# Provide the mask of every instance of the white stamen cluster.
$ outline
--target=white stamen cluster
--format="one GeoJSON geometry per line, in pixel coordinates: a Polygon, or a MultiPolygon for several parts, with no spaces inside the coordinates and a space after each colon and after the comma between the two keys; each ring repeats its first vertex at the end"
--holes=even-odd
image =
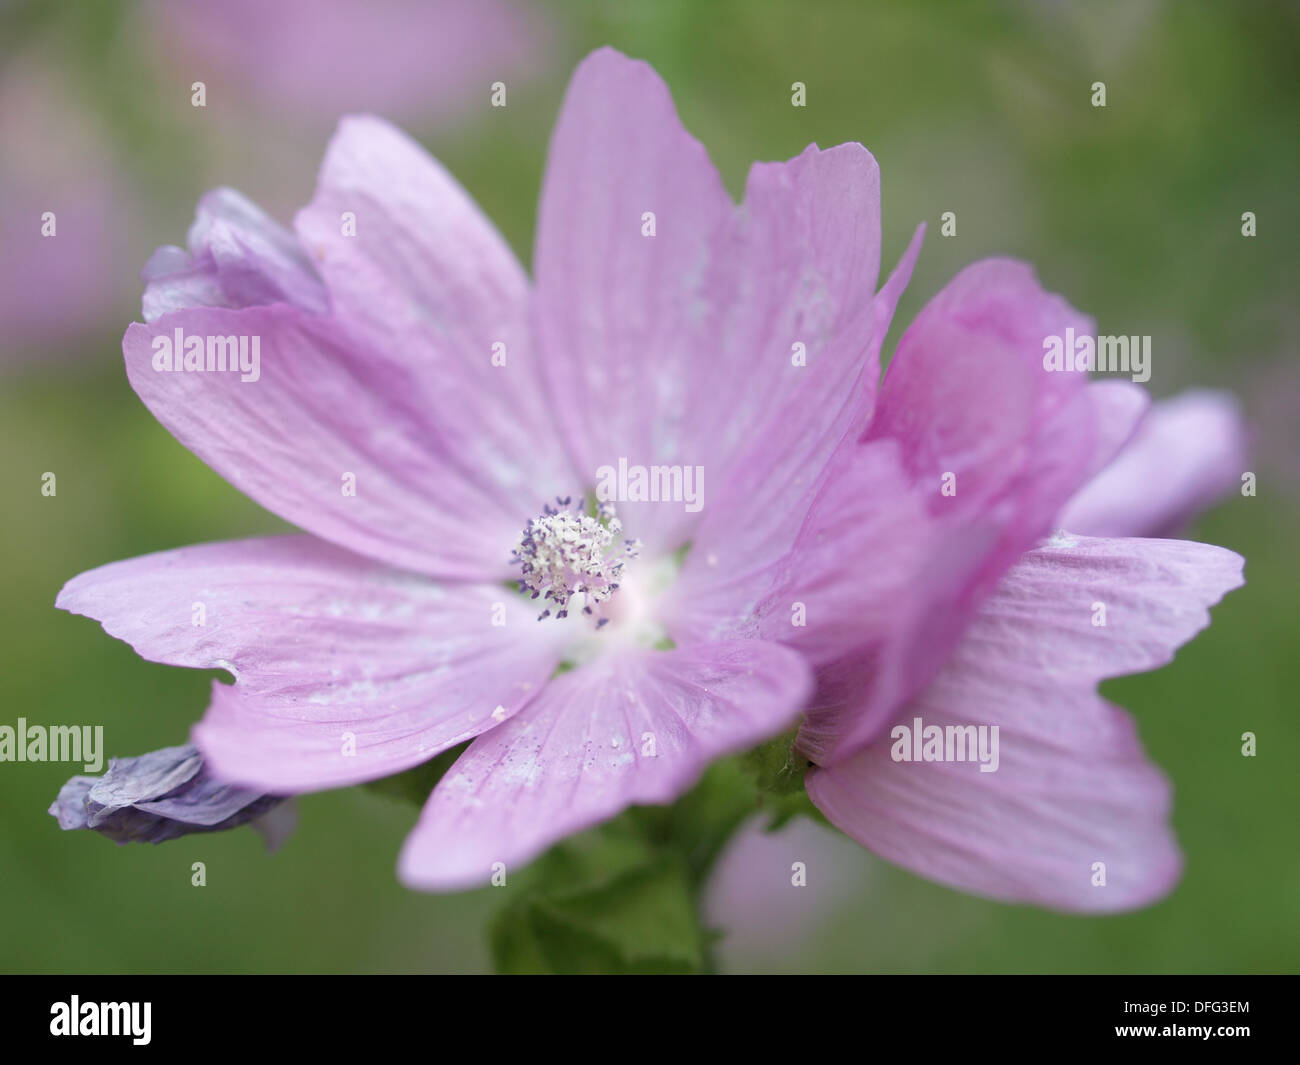
{"type": "MultiPolygon", "coordinates": [[[[514,561],[522,566],[519,589],[555,604],[557,618],[567,617],[572,599],[579,594],[584,595],[583,613],[596,619],[596,628],[602,627],[609,619],[600,616],[602,605],[616,592],[626,561],[637,557],[641,544],[635,540],[623,540],[621,551],[614,545],[623,528],[611,504],[601,503],[594,517],[572,506],[570,497],[556,499],[557,506],[545,505],[543,515],[529,521],[513,554],[514,561]]],[[[549,606],[538,616],[540,621],[552,614],[549,606]]]]}

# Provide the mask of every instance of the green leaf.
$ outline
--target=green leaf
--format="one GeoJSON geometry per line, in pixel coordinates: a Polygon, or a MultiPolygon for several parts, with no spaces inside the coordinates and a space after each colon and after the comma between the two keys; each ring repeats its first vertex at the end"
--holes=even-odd
{"type": "Polygon", "coordinates": [[[507,973],[691,973],[705,970],[705,939],[697,918],[688,869],[680,859],[670,854],[622,872],[598,886],[549,895],[530,893],[502,912],[494,923],[490,941],[498,970],[507,973]]]}

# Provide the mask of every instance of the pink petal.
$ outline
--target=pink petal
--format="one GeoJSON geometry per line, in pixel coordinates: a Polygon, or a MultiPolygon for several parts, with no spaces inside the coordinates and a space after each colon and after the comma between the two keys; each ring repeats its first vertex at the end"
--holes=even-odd
{"type": "Polygon", "coordinates": [[[1103,678],[1154,668],[1171,660],[1176,649],[1209,623],[1208,607],[1242,582],[1240,557],[1221,548],[1181,541],[1111,540],[1058,537],[1026,554],[986,601],[951,659],[932,683],[901,712],[899,720],[910,725],[999,726],[999,766],[983,773],[975,762],[893,762],[889,736],[806,778],[809,794],[831,821],[869,849],[926,877],[978,894],[1081,912],[1122,910],[1145,905],[1171,890],[1181,865],[1168,821],[1169,788],[1161,773],[1146,760],[1130,717],[1098,696],[1094,687],[1103,678]],[[1094,862],[1105,862],[1106,887],[1093,887],[1094,862]],[[1106,604],[1106,626],[1093,626],[1095,603],[1106,604]]]}
{"type": "Polygon", "coordinates": [[[587,486],[571,473],[540,380],[539,359],[528,328],[529,282],[510,248],[462,187],[427,152],[398,129],[375,117],[344,118],[329,146],[312,203],[297,215],[296,228],[329,289],[333,317],[367,345],[375,374],[400,366],[405,401],[432,430],[426,443],[443,479],[466,479],[510,509],[515,534],[557,494],[579,493],[587,486]],[[344,216],[355,218],[355,235],[344,235],[344,216]]]}
{"type": "Polygon", "coordinates": [[[809,688],[809,670],[797,653],[758,641],[738,641],[663,652],[629,652],[609,656],[557,677],[523,713],[476,740],[437,786],[402,853],[398,875],[410,886],[433,891],[486,885],[498,861],[512,871],[563,837],[603,821],[631,804],[666,804],[688,789],[713,759],[767,739],[792,723],[809,688]]]}
{"type": "MultiPolygon", "coordinates": [[[[897,597],[911,584],[931,533],[924,505],[903,471],[895,441],[859,448],[852,441],[870,415],[875,390],[861,382],[838,425],[847,439],[833,454],[810,457],[786,439],[787,452],[804,456],[797,469],[775,455],[753,455],[722,487],[716,503],[710,503],[664,611],[679,641],[745,635],[792,643],[816,665],[833,658],[848,646],[859,646],[856,633],[884,611],[893,611],[897,597]],[[843,581],[844,566],[869,558],[872,564],[850,581],[843,581]],[[792,612],[796,602],[806,605],[805,625],[795,627],[792,612]]],[[[920,250],[923,225],[871,305],[872,327],[866,375],[874,380],[880,346],[920,250]]],[[[794,430],[823,421],[824,412],[807,412],[789,422],[794,430]]],[[[763,439],[783,439],[773,429],[763,439]]]]}
{"type": "MultiPolygon", "coordinates": [[[[586,58],[573,74],[551,142],[539,211],[535,258],[539,336],[547,355],[544,370],[577,470],[592,482],[598,468],[626,456],[630,464],[702,464],[696,452],[702,428],[693,422],[692,365],[717,343],[707,343],[704,316],[711,294],[705,286],[717,243],[730,222],[733,206],[702,145],[681,127],[666,85],[649,66],[603,48],[586,58]],[[642,237],[643,213],[655,213],[656,236],[642,237]]],[[[681,508],[641,506],[631,522],[619,507],[626,528],[653,548],[677,546],[656,523],[684,520],[681,508]]]]}
{"type": "Polygon", "coordinates": [[[773,559],[771,528],[761,521],[733,525],[729,537],[704,538],[692,547],[679,581],[665,607],[666,623],[678,642],[746,637],[782,642],[797,649],[815,666],[827,664],[860,647],[872,636],[883,638],[896,628],[900,606],[926,577],[932,558],[935,522],[925,512],[925,503],[903,472],[896,442],[885,440],[838,450],[809,494],[816,504],[789,507],[804,519],[790,534],[783,553],[773,559]]]}
{"type": "Polygon", "coordinates": [[[552,142],[539,220],[536,260],[540,334],[546,353],[545,373],[578,471],[593,481],[600,466],[665,464],[704,467],[706,486],[703,514],[660,504],[620,504],[624,526],[653,552],[678,548],[715,509],[750,519],[803,486],[874,392],[873,340],[880,236],[878,167],[862,146],[848,143],[822,152],[814,146],[787,163],[756,165],[750,172],[743,208],[734,207],[703,147],[682,127],[666,87],[650,67],[605,48],[589,57],[576,71],[552,142]],[[642,235],[646,212],[654,212],[655,235],[642,235]],[[805,365],[796,365],[795,344],[803,345],[805,365]]]}
{"type": "Polygon", "coordinates": [[[1043,290],[1028,265],[1010,260],[990,259],[968,266],[926,306],[903,336],[882,385],[878,410],[869,437],[899,439],[909,472],[928,490],[933,513],[982,517],[999,504],[1008,504],[1014,512],[998,522],[1016,541],[1041,535],[1087,468],[1096,436],[1094,409],[1084,398],[1086,375],[1048,372],[1042,365],[1043,339],[1068,328],[1091,333],[1091,322],[1060,297],[1043,290]],[[955,495],[944,496],[940,490],[944,473],[955,474],[955,495]]]}
{"type": "Polygon", "coordinates": [[[1112,379],[1090,380],[1085,393],[1095,412],[1096,437],[1087,476],[1093,478],[1116,459],[1142,429],[1151,406],[1150,395],[1140,386],[1128,381],[1112,379]]]}
{"type": "Polygon", "coordinates": [[[1197,390],[1157,403],[1118,458],[1080,489],[1067,503],[1057,523],[1068,531],[1099,536],[1159,536],[1176,534],[1199,514],[1240,486],[1247,464],[1247,436],[1237,400],[1228,393],[1197,390]]]}
{"type": "MultiPolygon", "coordinates": [[[[894,443],[923,516],[899,524],[912,542],[887,551],[867,537],[855,544],[852,530],[879,528],[863,516],[844,523],[844,533],[832,544],[842,557],[857,559],[864,570],[924,550],[929,558],[911,561],[906,593],[895,596],[889,625],[855,627],[847,616],[832,644],[837,660],[819,659],[819,687],[800,733],[798,748],[812,760],[825,765],[872,740],[942,665],[981,600],[1026,547],[1050,530],[1059,507],[1100,461],[1096,455],[1114,453],[1116,424],[1132,418],[1139,401],[1131,391],[1089,387],[1084,374],[1047,372],[1043,366],[1043,338],[1069,329],[1091,332],[1090,323],[1058,296],[1043,291],[1027,265],[1007,260],[986,260],[965,269],[926,306],[903,337],[883,383],[876,416],[866,435],[866,444],[894,443]]],[[[813,510],[852,512],[899,505],[896,492],[854,501],[864,445],[846,439],[837,458],[842,483],[828,483],[813,510]]],[[[791,559],[820,547],[826,536],[813,519],[796,542],[791,559]]],[[[871,617],[882,609],[864,602],[859,610],[871,617]]],[[[871,582],[856,582],[868,594],[871,582]]]]}
{"type": "Polygon", "coordinates": [[[194,546],[111,564],[73,578],[58,595],[58,607],[99,620],[107,632],[130,643],[145,659],[183,667],[227,669],[236,679],[234,687],[214,682],[212,705],[193,737],[216,774],[223,779],[280,793],[335,786],[383,776],[419,764],[520,710],[546,681],[559,657],[553,632],[535,624],[532,610],[503,588],[461,583],[443,585],[377,565],[304,535],[194,546]],[[506,624],[493,626],[493,610],[500,602],[506,624]],[[345,754],[346,732],[354,736],[355,755],[345,754]]]}
{"type": "Polygon", "coordinates": [[[325,312],[328,302],[325,290],[293,233],[281,226],[235,190],[220,188],[203,196],[187,238],[189,251],[174,247],[158,248],[141,274],[146,286],[143,298],[143,317],[150,323],[166,312],[193,307],[241,307],[287,302],[316,313],[325,312]]]}
{"type": "Polygon", "coordinates": [[[343,332],[337,320],[310,314],[286,304],[236,310],[212,308],[172,312],[147,325],[131,325],[122,341],[129,379],[141,399],[178,440],[248,496],[297,526],[332,542],[385,563],[443,577],[493,580],[510,576],[509,556],[524,523],[541,507],[529,497],[507,500],[490,468],[464,466],[432,419],[436,412],[419,404],[421,370],[402,348],[382,356],[343,332]],[[261,364],[256,381],[232,371],[179,372],[154,369],[154,337],[173,337],[176,329],[188,337],[258,337],[261,364]]]}

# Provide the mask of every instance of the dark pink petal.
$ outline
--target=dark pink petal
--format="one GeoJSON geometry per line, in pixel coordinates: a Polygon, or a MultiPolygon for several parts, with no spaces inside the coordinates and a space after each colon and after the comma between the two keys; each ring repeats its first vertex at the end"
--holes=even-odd
{"type": "Polygon", "coordinates": [[[1240,486],[1247,464],[1247,435],[1238,404],[1229,393],[1194,391],[1157,403],[1118,457],[1069,500],[1057,523],[1071,532],[1102,536],[1174,536],[1197,515],[1240,486]]]}
{"type": "Polygon", "coordinates": [[[410,886],[430,890],[458,889],[487,883],[498,861],[512,871],[561,838],[603,821],[629,805],[668,803],[689,788],[712,759],[759,743],[792,724],[810,687],[809,670],[797,653],[760,641],[739,641],[664,652],[629,652],[607,656],[555,679],[524,712],[476,740],[435,789],[401,856],[398,875],[410,886]]]}
{"type": "Polygon", "coordinates": [[[924,308],[902,338],[884,380],[870,437],[898,439],[909,472],[928,492],[933,513],[978,518],[1003,503],[1015,513],[997,522],[1020,540],[1028,526],[1033,537],[1045,530],[1088,466],[1095,441],[1095,414],[1080,401],[1088,379],[1081,373],[1048,371],[1043,365],[1044,338],[1067,330],[1091,333],[1091,322],[1059,296],[1043,291],[1028,264],[991,258],[965,268],[924,308]],[[955,474],[955,494],[941,494],[943,474],[955,474]],[[1065,429],[1087,430],[1087,438],[1060,439],[1065,429]]]}
{"type": "Polygon", "coordinates": [[[449,578],[498,579],[512,575],[508,560],[524,522],[541,507],[528,495],[511,501],[503,494],[498,467],[465,464],[472,455],[457,453],[433,419],[435,412],[421,403],[420,369],[402,348],[381,356],[347,336],[336,319],[313,315],[286,304],[236,310],[211,308],[172,312],[147,325],[132,324],[122,342],[131,384],[158,419],[178,440],[248,496],[306,531],[388,564],[449,578]],[[172,337],[176,329],[188,337],[259,337],[260,363],[256,381],[232,371],[180,372],[154,369],[154,337],[172,337]]]}
{"type": "MultiPolygon", "coordinates": [[[[375,117],[343,119],[325,154],[314,199],[296,218],[297,230],[329,289],[333,319],[366,344],[376,375],[402,371],[405,405],[421,412],[431,431],[426,445],[442,479],[468,479],[513,515],[515,534],[558,493],[580,493],[590,481],[579,482],[571,472],[541,386],[538,356],[528,328],[529,282],[511,249],[463,188],[427,152],[398,129],[375,117]],[[346,235],[346,218],[354,219],[354,235],[346,235]]],[[[478,512],[457,515],[465,525],[482,527],[478,512]]]]}
{"type": "Polygon", "coordinates": [[[212,705],[193,735],[208,764],[219,778],[282,793],[309,790],[374,779],[418,764],[517,713],[540,689],[558,661],[557,633],[535,624],[533,614],[514,594],[500,587],[459,583],[444,585],[377,565],[307,536],[199,545],[108,565],[73,578],[58,596],[58,607],[98,619],[109,633],[128,642],[146,659],[180,666],[227,669],[236,679],[234,687],[214,682],[212,705]],[[505,625],[492,624],[498,602],[505,625]]]}
{"type": "Polygon", "coordinates": [[[902,710],[897,720],[908,725],[999,726],[999,765],[984,773],[976,762],[894,762],[889,735],[828,768],[812,769],[807,779],[808,793],[832,822],[872,851],[925,876],[976,894],[1081,912],[1122,910],[1145,905],[1171,890],[1181,863],[1168,823],[1169,788],[1162,774],[1146,760],[1130,717],[1095,693],[1100,679],[1159,667],[1209,622],[1208,607],[1242,582],[1240,557],[1221,548],[1181,541],[1087,539],[1061,535],[1027,553],[986,600],[954,654],[932,683],[902,710]],[[1105,862],[1106,887],[1093,887],[1095,862],[1105,862]],[[1105,626],[1093,625],[1097,603],[1105,604],[1105,626]]]}
{"type": "MultiPolygon", "coordinates": [[[[927,534],[912,522],[930,554],[906,593],[896,601],[889,630],[863,629],[860,644],[819,670],[819,687],[798,740],[810,760],[826,765],[871,740],[942,665],[982,598],[1024,550],[1049,531],[1062,504],[1117,445],[1117,425],[1130,424],[1141,401],[1133,393],[1108,386],[1089,387],[1085,374],[1050,372],[1043,365],[1044,338],[1073,330],[1091,333],[1091,323],[1058,296],[1043,291],[1029,266],[1008,260],[986,260],[965,269],[925,307],[903,337],[883,383],[878,408],[864,443],[895,441],[905,473],[932,524],[927,534]]],[[[833,497],[852,492],[863,446],[846,440],[841,483],[826,485],[822,494],[833,497]]],[[[858,551],[847,537],[839,549],[868,567],[879,548],[865,542],[858,551]]],[[[791,554],[796,560],[822,533],[811,519],[791,554]]]]}

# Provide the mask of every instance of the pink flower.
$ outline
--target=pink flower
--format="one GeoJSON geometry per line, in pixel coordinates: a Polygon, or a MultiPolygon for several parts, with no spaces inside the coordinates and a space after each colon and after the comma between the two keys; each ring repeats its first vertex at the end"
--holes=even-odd
{"type": "Polygon", "coordinates": [[[150,263],[144,317],[123,338],[128,374],[139,396],[184,446],[307,535],[197,546],[106,566],[71,580],[58,599],[157,662],[230,670],[193,737],[217,777],[280,794],[385,777],[473,740],[435,789],[399,861],[403,881],[428,890],[472,886],[632,804],[670,802],[714,759],[784,732],[803,714],[798,750],[813,763],[808,791],[836,825],[882,854],[967,889],[1080,909],[1134,905],[1169,887],[1174,866],[1164,780],[1143,759],[1127,719],[1094,694],[1099,678],[1159,664],[1206,622],[1206,607],[1240,582],[1241,559],[1219,548],[1177,542],[1059,537],[1040,545],[1064,504],[1119,451],[1146,406],[1140,389],[1042,369],[1042,338],[1089,322],[1009,260],[970,266],[920,313],[879,388],[879,349],[920,242],[878,292],[879,170],[856,143],[754,167],[738,209],[650,67],[602,49],[578,67],[554,135],[541,203],[533,283],[467,196],[419,147],[376,118],[345,119],[327,153],[316,196],[287,233],[232,192],[205,198],[186,251],[162,249],[150,263]],[[882,736],[919,705],[938,721],[999,722],[1007,733],[999,773],[891,762],[882,736]],[[591,514],[580,499],[611,470],[654,466],[707,473],[698,502],[625,499],[591,514]],[[257,373],[167,369],[188,338],[260,338],[257,373]],[[1088,887],[1094,861],[1111,863],[1106,891],[1088,887]],[[1095,600],[1110,604],[1109,628],[1090,625],[1095,600]],[[520,577],[537,604],[506,588],[520,577]]]}

